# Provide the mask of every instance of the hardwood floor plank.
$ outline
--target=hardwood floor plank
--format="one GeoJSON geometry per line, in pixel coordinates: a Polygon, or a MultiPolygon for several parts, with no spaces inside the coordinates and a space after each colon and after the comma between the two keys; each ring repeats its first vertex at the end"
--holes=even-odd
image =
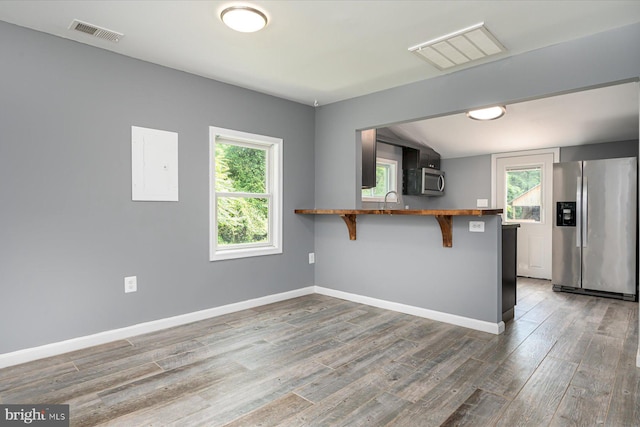
{"type": "Polygon", "coordinates": [[[106,389],[113,388],[163,371],[156,363],[148,363],[124,370],[119,370],[106,375],[102,371],[99,375],[85,376],[77,371],[68,374],[64,374],[49,380],[44,380],[40,383],[14,389],[1,396],[6,403],[26,403],[33,402],[53,404],[58,404],[79,399],[87,395],[94,395],[106,389]]]}
{"type": "Polygon", "coordinates": [[[242,347],[249,343],[265,340],[270,342],[280,337],[298,334],[300,329],[286,323],[282,322],[274,324],[259,324],[247,325],[215,334],[199,337],[195,340],[205,345],[212,345],[224,349],[231,348],[234,346],[238,346],[242,347]]]}
{"type": "Polygon", "coordinates": [[[176,426],[190,426],[195,425],[220,426],[235,420],[293,391],[302,385],[311,382],[327,373],[329,369],[316,363],[305,362],[289,367],[283,371],[276,371],[276,376],[267,371],[268,375],[253,381],[244,381],[245,376],[237,377],[241,382],[236,381],[228,382],[223,381],[220,387],[211,387],[198,393],[212,406],[175,422],[176,426]]]}
{"type": "Polygon", "coordinates": [[[551,358],[546,358],[540,366],[507,408],[496,424],[496,426],[512,427],[516,425],[536,427],[549,424],[578,366],[574,363],[551,358]]]}
{"type": "MultiPolygon", "coordinates": [[[[360,377],[366,376],[368,372],[374,372],[380,375],[379,368],[395,361],[398,357],[414,349],[417,344],[403,339],[398,339],[395,341],[387,344],[376,349],[373,349],[364,355],[337,369],[331,371],[323,377],[296,390],[297,394],[315,403],[319,402],[332,394],[354,382],[360,377]]],[[[413,371],[409,368],[403,371],[399,366],[400,370],[396,373],[394,382],[399,380],[401,376],[408,374],[413,371]]]]}
{"type": "Polygon", "coordinates": [[[115,348],[132,347],[131,343],[125,340],[116,341],[71,352],[60,355],[45,358],[22,364],[0,369],[0,382],[10,381],[8,379],[29,375],[36,378],[39,375],[48,376],[53,373],[55,375],[59,366],[63,365],[72,361],[77,358],[87,355],[98,354],[108,351],[115,348]]]}
{"type": "Polygon", "coordinates": [[[297,414],[312,405],[312,403],[300,397],[293,393],[289,393],[284,396],[271,402],[248,414],[230,423],[226,424],[226,427],[233,427],[256,426],[267,427],[271,426],[275,427],[284,425],[283,421],[297,414]]]}
{"type": "Polygon", "coordinates": [[[365,356],[378,349],[384,349],[389,345],[400,340],[407,343],[409,347],[415,349],[416,345],[402,337],[401,331],[408,325],[402,325],[397,327],[393,326],[376,333],[362,333],[357,340],[351,340],[343,346],[335,351],[329,352],[321,357],[317,358],[318,362],[333,368],[337,368],[365,356]]]}
{"type": "Polygon", "coordinates": [[[498,336],[316,294],[279,302],[0,370],[0,403],[70,403],[72,426],[211,426],[225,425],[332,426],[349,425],[394,426],[585,425],[640,426],[640,372],[635,365],[638,345],[638,303],[551,291],[549,282],[532,279],[518,279],[517,319],[507,323],[505,333],[498,336]]]}
{"type": "Polygon", "coordinates": [[[624,338],[629,327],[629,319],[630,321],[632,306],[625,304],[616,304],[614,307],[614,302],[611,302],[599,326],[597,331],[599,334],[603,334],[615,337],[624,338]]]}
{"type": "Polygon", "coordinates": [[[586,331],[579,327],[572,327],[559,337],[555,344],[549,353],[549,356],[555,358],[578,363],[581,361],[594,334],[594,333],[586,331]]]}
{"type": "Polygon", "coordinates": [[[424,361],[423,365],[410,375],[398,381],[390,390],[390,392],[410,402],[415,402],[421,399],[434,388],[439,386],[445,379],[455,371],[477,352],[484,344],[484,342],[467,337],[458,341],[447,350],[436,357],[436,358],[424,361]]]}
{"type": "Polygon", "coordinates": [[[383,393],[364,404],[350,414],[347,418],[336,424],[338,426],[348,426],[350,427],[378,425],[384,425],[392,420],[406,407],[411,403],[389,393],[383,393]]]}
{"type": "Polygon", "coordinates": [[[207,408],[209,404],[199,396],[188,394],[169,401],[164,404],[155,406],[127,414],[114,419],[109,420],[98,425],[102,427],[121,427],[144,426],[164,426],[175,421],[180,418],[207,408]]]}
{"type": "Polygon", "coordinates": [[[505,398],[493,394],[480,389],[476,389],[455,412],[450,415],[441,425],[441,427],[460,427],[467,426],[471,427],[484,426],[491,426],[497,421],[508,402],[505,398]]]}
{"type": "Polygon", "coordinates": [[[178,395],[184,393],[193,393],[211,386],[226,377],[245,368],[224,359],[215,359],[200,362],[186,367],[164,372],[111,389],[106,390],[98,394],[101,402],[86,408],[81,413],[76,413],[73,419],[73,425],[91,426],[156,405],[162,405],[174,399],[178,395]]]}
{"type": "Polygon", "coordinates": [[[381,383],[381,375],[380,371],[373,371],[362,376],[336,389],[331,393],[323,397],[321,401],[319,400],[312,406],[285,421],[283,425],[290,426],[324,426],[335,425],[343,421],[355,411],[384,391],[377,386],[381,383]]]}
{"type": "Polygon", "coordinates": [[[640,369],[634,366],[632,369],[623,369],[618,372],[611,395],[611,401],[606,420],[606,425],[615,426],[621,426],[625,425],[634,426],[640,426],[640,369]]]}
{"type": "Polygon", "coordinates": [[[403,423],[419,419],[421,423],[425,423],[429,425],[439,425],[446,421],[461,405],[471,397],[478,388],[478,384],[496,369],[496,365],[491,364],[472,359],[467,360],[449,375],[441,380],[438,385],[430,390],[418,401],[407,410],[413,414],[404,414],[397,420],[403,423]]]}
{"type": "Polygon", "coordinates": [[[496,363],[502,361],[512,353],[539,325],[536,323],[524,320],[519,320],[516,322],[512,322],[508,324],[504,333],[500,336],[496,336],[487,342],[481,352],[473,357],[479,360],[496,363]]]}
{"type": "Polygon", "coordinates": [[[593,425],[602,424],[606,421],[607,413],[615,380],[617,368],[623,344],[621,339],[603,335],[594,334],[582,360],[572,380],[568,391],[562,400],[553,421],[552,425],[593,425]]]}
{"type": "Polygon", "coordinates": [[[4,394],[9,390],[13,390],[27,387],[28,388],[36,388],[42,383],[50,381],[51,378],[55,378],[71,372],[78,372],[77,367],[71,362],[65,362],[67,363],[57,364],[49,367],[45,367],[32,371],[25,371],[22,375],[14,376],[5,379],[0,382],[0,399],[2,399],[4,394]]]}
{"type": "Polygon", "coordinates": [[[484,390],[509,398],[514,398],[533,374],[556,342],[551,342],[544,338],[530,336],[499,365],[496,370],[481,383],[480,387],[484,390]]]}

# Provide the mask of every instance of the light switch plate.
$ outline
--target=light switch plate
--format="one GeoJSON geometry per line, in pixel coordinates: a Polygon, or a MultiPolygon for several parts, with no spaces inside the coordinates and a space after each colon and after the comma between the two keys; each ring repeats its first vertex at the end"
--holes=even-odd
{"type": "Polygon", "coordinates": [[[484,232],[485,228],[485,224],[484,221],[469,221],[469,231],[472,232],[484,232]]]}
{"type": "Polygon", "coordinates": [[[477,207],[480,208],[487,208],[488,206],[488,199],[477,199],[477,207]]]}
{"type": "Polygon", "coordinates": [[[130,276],[124,278],[124,283],[125,293],[137,292],[137,276],[130,276]]]}
{"type": "Polygon", "coordinates": [[[315,253],[309,253],[308,258],[309,256],[309,264],[314,264],[315,262],[315,253]]]}

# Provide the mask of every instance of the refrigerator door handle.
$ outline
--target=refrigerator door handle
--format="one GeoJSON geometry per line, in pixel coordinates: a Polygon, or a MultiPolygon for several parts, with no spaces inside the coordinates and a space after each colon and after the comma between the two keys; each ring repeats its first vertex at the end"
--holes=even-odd
{"type": "Polygon", "coordinates": [[[588,179],[585,175],[583,178],[583,191],[581,211],[582,217],[583,215],[582,222],[582,247],[587,247],[588,241],[588,235],[587,231],[588,221],[588,209],[587,211],[588,203],[588,179]]]}
{"type": "Polygon", "coordinates": [[[581,235],[582,225],[582,177],[579,176],[577,177],[576,194],[576,247],[582,247],[581,235]]]}

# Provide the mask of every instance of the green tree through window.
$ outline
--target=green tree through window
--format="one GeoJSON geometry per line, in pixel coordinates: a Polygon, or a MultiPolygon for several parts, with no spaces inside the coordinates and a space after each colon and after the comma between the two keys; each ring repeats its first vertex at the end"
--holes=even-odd
{"type": "Polygon", "coordinates": [[[537,166],[532,168],[508,170],[506,172],[506,181],[507,195],[506,193],[507,220],[512,221],[529,221],[540,222],[541,204],[541,182],[542,178],[541,167],[537,166]]]}
{"type": "MultiPolygon", "coordinates": [[[[392,190],[397,191],[396,178],[397,162],[381,158],[378,157],[376,165],[376,187],[362,190],[362,196],[363,200],[383,200],[388,191],[392,190]]],[[[398,200],[394,197],[390,201],[394,201],[398,200]]]]}
{"type": "Polygon", "coordinates": [[[265,149],[248,147],[225,143],[217,143],[215,149],[215,170],[216,174],[215,185],[218,194],[217,201],[218,245],[229,245],[264,242],[268,240],[269,225],[269,199],[265,196],[267,192],[267,154],[265,149]]]}

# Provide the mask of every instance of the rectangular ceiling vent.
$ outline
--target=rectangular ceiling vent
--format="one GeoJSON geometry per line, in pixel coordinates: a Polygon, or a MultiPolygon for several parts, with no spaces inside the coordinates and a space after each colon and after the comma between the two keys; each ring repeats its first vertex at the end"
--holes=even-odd
{"type": "Polygon", "coordinates": [[[117,43],[124,35],[124,34],[88,23],[75,19],[74,19],[68,29],[77,31],[102,39],[117,43]]]}
{"type": "Polygon", "coordinates": [[[477,61],[483,58],[501,53],[506,51],[505,47],[488,31],[483,22],[475,25],[418,45],[409,48],[409,50],[430,63],[440,70],[445,70],[462,65],[467,65],[473,61],[477,61]]]}

